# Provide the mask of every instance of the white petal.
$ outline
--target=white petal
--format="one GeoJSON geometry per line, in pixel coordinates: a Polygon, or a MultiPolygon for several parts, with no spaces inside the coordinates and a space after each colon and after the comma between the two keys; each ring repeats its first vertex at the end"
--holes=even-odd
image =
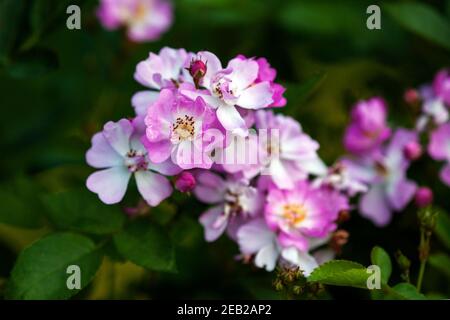
{"type": "Polygon", "coordinates": [[[314,257],[305,252],[303,252],[294,247],[288,247],[290,248],[283,249],[281,254],[284,259],[293,264],[299,267],[303,272],[307,278],[311,273],[318,265],[314,257]]]}
{"type": "Polygon", "coordinates": [[[114,204],[120,202],[124,197],[131,174],[126,167],[122,166],[117,166],[119,167],[114,167],[95,172],[88,177],[86,184],[87,188],[91,191],[98,194],[100,200],[107,204],[114,204]]]}

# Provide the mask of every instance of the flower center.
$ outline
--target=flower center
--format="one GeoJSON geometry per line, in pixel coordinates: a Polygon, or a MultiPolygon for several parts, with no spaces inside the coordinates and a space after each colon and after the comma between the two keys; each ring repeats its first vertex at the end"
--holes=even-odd
{"type": "Polygon", "coordinates": [[[232,82],[224,76],[220,76],[213,82],[212,87],[212,91],[215,96],[222,100],[229,100],[236,99],[235,95],[235,91],[232,86],[232,82]]]}
{"type": "Polygon", "coordinates": [[[130,172],[135,172],[141,170],[146,170],[148,164],[146,160],[145,153],[131,149],[126,155],[125,161],[125,166],[127,167],[130,172]]]}
{"type": "Polygon", "coordinates": [[[243,212],[243,208],[240,202],[239,195],[239,194],[233,192],[229,190],[228,190],[225,195],[225,215],[237,215],[243,212]]]}
{"type": "Polygon", "coordinates": [[[289,225],[296,227],[305,219],[307,212],[306,208],[302,205],[293,203],[295,204],[285,204],[282,209],[282,217],[286,220],[289,225]]]}
{"type": "Polygon", "coordinates": [[[195,121],[193,117],[194,116],[190,116],[186,115],[183,117],[178,117],[172,127],[172,135],[171,139],[172,143],[178,143],[185,140],[191,140],[194,138],[195,134],[195,121]]]}

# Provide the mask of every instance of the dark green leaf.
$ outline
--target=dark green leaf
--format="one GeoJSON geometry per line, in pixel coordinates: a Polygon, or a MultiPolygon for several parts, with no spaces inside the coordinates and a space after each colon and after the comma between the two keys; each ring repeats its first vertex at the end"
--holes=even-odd
{"type": "Polygon", "coordinates": [[[73,190],[44,196],[44,202],[48,208],[48,214],[50,219],[58,228],[84,232],[95,234],[107,234],[119,231],[122,227],[125,220],[125,216],[117,206],[109,206],[104,204],[93,194],[86,190],[73,190]]]}
{"type": "Polygon", "coordinates": [[[308,278],[308,282],[319,282],[323,284],[342,286],[347,286],[361,288],[367,288],[367,280],[370,274],[368,274],[366,268],[360,264],[354,262],[343,260],[333,260],[320,266],[314,270],[308,278]]]}
{"type": "Polygon", "coordinates": [[[394,3],[386,4],[385,7],[388,13],[400,24],[406,29],[450,50],[450,25],[447,19],[442,16],[430,6],[426,4],[415,2],[410,2],[406,3],[394,3]]]}
{"type": "Polygon", "coordinates": [[[47,49],[40,48],[36,48],[19,55],[15,56],[13,62],[8,67],[8,71],[10,75],[16,78],[38,77],[55,70],[58,66],[58,57],[54,52],[47,49]]]}
{"type": "Polygon", "coordinates": [[[84,288],[93,278],[102,260],[102,255],[91,240],[83,236],[69,233],[57,233],[46,236],[34,243],[20,254],[12,271],[10,279],[8,283],[6,295],[8,299],[66,299],[81,291],[76,289],[70,290],[67,286],[67,279],[71,275],[67,273],[67,268],[72,265],[79,266],[81,274],[81,288],[84,288]]]}
{"type": "Polygon", "coordinates": [[[389,280],[392,270],[392,265],[391,260],[389,256],[383,248],[377,246],[372,249],[371,254],[371,261],[373,265],[376,265],[380,267],[381,273],[381,279],[383,284],[387,284],[389,280]]]}
{"type": "Polygon", "coordinates": [[[30,178],[19,177],[13,181],[11,181],[0,186],[0,223],[3,223],[26,228],[37,228],[42,226],[42,216],[44,212],[44,209],[39,199],[39,189],[30,178]]]}
{"type": "Polygon", "coordinates": [[[444,274],[448,276],[450,279],[450,258],[447,254],[441,253],[437,253],[439,254],[434,254],[429,257],[429,262],[431,266],[440,271],[444,274]]]}
{"type": "Polygon", "coordinates": [[[388,295],[386,298],[389,299],[394,299],[402,297],[405,299],[410,300],[425,300],[426,298],[424,295],[418,292],[417,291],[416,287],[409,283],[402,283],[398,284],[392,288],[400,297],[388,295]]]}
{"type": "Polygon", "coordinates": [[[4,63],[8,61],[8,57],[15,44],[19,31],[19,27],[21,23],[24,11],[25,5],[25,1],[9,0],[0,0],[0,63],[4,63]]]}
{"type": "Polygon", "coordinates": [[[450,249],[450,218],[448,214],[444,211],[440,210],[437,216],[437,219],[435,232],[437,236],[442,242],[445,245],[450,249]]]}
{"type": "Polygon", "coordinates": [[[148,269],[158,271],[176,271],[175,260],[175,254],[174,247],[170,238],[164,230],[159,226],[146,221],[136,220],[113,238],[119,253],[125,258],[136,264],[148,269]]]}

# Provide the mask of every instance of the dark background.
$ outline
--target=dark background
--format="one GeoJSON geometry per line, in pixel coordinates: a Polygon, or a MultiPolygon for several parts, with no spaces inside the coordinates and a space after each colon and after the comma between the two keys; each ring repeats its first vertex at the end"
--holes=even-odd
{"type": "MultiPolygon", "coordinates": [[[[366,7],[375,1],[209,0],[175,0],[175,17],[173,27],[158,42],[137,44],[127,41],[123,31],[108,32],[102,28],[94,14],[98,1],[46,1],[0,0],[0,145],[0,289],[8,276],[19,250],[56,227],[46,217],[46,209],[39,199],[47,194],[69,189],[84,189],[85,180],[92,170],[85,164],[84,155],[90,144],[90,138],[107,121],[134,116],[130,101],[134,92],[143,89],[132,79],[136,64],[147,57],[149,51],[158,52],[164,45],[190,51],[209,50],[225,62],[238,54],[266,57],[278,73],[277,79],[287,87],[288,106],[280,111],[295,117],[309,134],[321,143],[320,154],[329,165],[344,153],[341,140],[354,101],[379,94],[388,101],[391,125],[412,127],[418,111],[403,102],[403,90],[431,81],[436,71],[450,65],[450,1],[420,1],[427,4],[426,15],[402,11],[398,4],[415,4],[419,1],[381,1],[382,30],[366,29],[366,7]],[[67,4],[80,3],[82,15],[82,30],[68,30],[65,25],[67,4]]],[[[103,264],[93,283],[75,298],[274,298],[278,296],[271,286],[274,275],[232,259],[238,252],[236,245],[224,237],[212,245],[204,242],[201,228],[196,220],[204,207],[186,196],[177,195],[153,212],[178,235],[178,274],[150,273],[130,263],[120,263],[112,254],[103,264]]],[[[400,248],[413,262],[412,277],[415,282],[418,269],[417,250],[419,234],[415,208],[412,204],[404,212],[396,214],[391,226],[380,229],[360,217],[356,211],[344,226],[350,233],[350,241],[344,248],[342,257],[368,265],[371,247],[381,245],[392,256],[400,248]]],[[[408,173],[420,184],[430,186],[435,193],[435,203],[450,211],[449,190],[436,178],[440,165],[425,157],[412,166],[408,173]]],[[[424,292],[433,297],[449,297],[448,265],[443,267],[444,273],[429,266],[425,275],[424,292]]],[[[331,287],[328,296],[338,299],[370,297],[365,290],[331,287]]],[[[433,238],[432,253],[446,250],[441,243],[433,238]]],[[[136,202],[132,185],[124,203],[131,204],[136,202]]],[[[393,283],[400,281],[398,269],[394,264],[393,283]]]]}

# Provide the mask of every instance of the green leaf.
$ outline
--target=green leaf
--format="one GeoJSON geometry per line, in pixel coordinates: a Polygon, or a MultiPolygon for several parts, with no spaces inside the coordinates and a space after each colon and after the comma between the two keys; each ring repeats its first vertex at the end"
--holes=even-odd
{"type": "Polygon", "coordinates": [[[47,49],[41,48],[34,48],[22,54],[15,56],[12,62],[8,67],[8,71],[11,76],[17,78],[38,77],[44,75],[57,69],[59,64],[57,55],[52,51],[47,49]]]}
{"type": "Polygon", "coordinates": [[[323,284],[342,286],[347,286],[367,289],[367,280],[370,274],[368,274],[366,268],[362,265],[351,261],[341,260],[333,260],[324,264],[315,269],[308,278],[308,282],[319,282],[323,284]]]}
{"type": "Polygon", "coordinates": [[[125,258],[140,266],[151,270],[160,271],[176,271],[175,260],[175,250],[170,238],[166,232],[159,226],[146,221],[138,220],[128,226],[114,237],[114,241],[119,253],[125,258]]]}
{"type": "Polygon", "coordinates": [[[102,255],[91,240],[83,236],[70,233],[56,233],[47,236],[37,241],[27,248],[20,254],[12,271],[10,280],[7,285],[6,296],[9,299],[67,299],[79,292],[81,290],[75,289],[71,290],[67,288],[67,279],[71,275],[67,273],[67,268],[72,265],[79,265],[81,276],[81,288],[86,287],[89,282],[93,279],[102,260],[102,255]]]}
{"type": "Polygon", "coordinates": [[[437,216],[437,220],[436,225],[435,232],[437,236],[442,242],[445,245],[450,249],[450,217],[445,211],[441,210],[437,216]]]}
{"type": "Polygon", "coordinates": [[[376,265],[380,267],[381,273],[381,279],[383,284],[387,284],[389,280],[390,276],[392,272],[392,265],[391,260],[389,256],[383,248],[376,246],[372,249],[371,254],[371,261],[373,265],[376,265]]]}
{"type": "Polygon", "coordinates": [[[386,4],[385,7],[388,13],[401,25],[408,30],[417,34],[437,44],[450,50],[450,25],[447,19],[441,15],[430,6],[422,3],[414,2],[407,3],[394,3],[386,4]]]}
{"type": "Polygon", "coordinates": [[[14,180],[0,186],[0,223],[3,223],[25,228],[38,228],[42,226],[42,216],[44,209],[42,204],[39,199],[39,189],[30,178],[19,177],[14,180]]]}
{"type": "Polygon", "coordinates": [[[25,7],[25,1],[9,0],[0,0],[0,63],[5,63],[8,61],[8,57],[14,46],[16,42],[16,38],[18,35],[25,7]]]}
{"type": "Polygon", "coordinates": [[[59,228],[95,234],[108,234],[119,231],[122,227],[125,220],[125,216],[117,206],[108,206],[99,201],[96,195],[86,190],[71,190],[58,193],[47,195],[43,198],[45,203],[48,208],[48,215],[50,220],[59,228]]]}
{"type": "Polygon", "coordinates": [[[450,278],[450,258],[447,254],[441,253],[437,253],[439,254],[434,254],[429,257],[429,262],[431,266],[440,271],[448,277],[450,278]]]}
{"type": "Polygon", "coordinates": [[[417,291],[416,287],[409,283],[400,283],[391,288],[395,293],[399,295],[399,297],[397,297],[393,295],[388,295],[384,298],[389,299],[394,299],[403,297],[403,299],[412,300],[425,300],[426,298],[425,296],[417,291]]]}

